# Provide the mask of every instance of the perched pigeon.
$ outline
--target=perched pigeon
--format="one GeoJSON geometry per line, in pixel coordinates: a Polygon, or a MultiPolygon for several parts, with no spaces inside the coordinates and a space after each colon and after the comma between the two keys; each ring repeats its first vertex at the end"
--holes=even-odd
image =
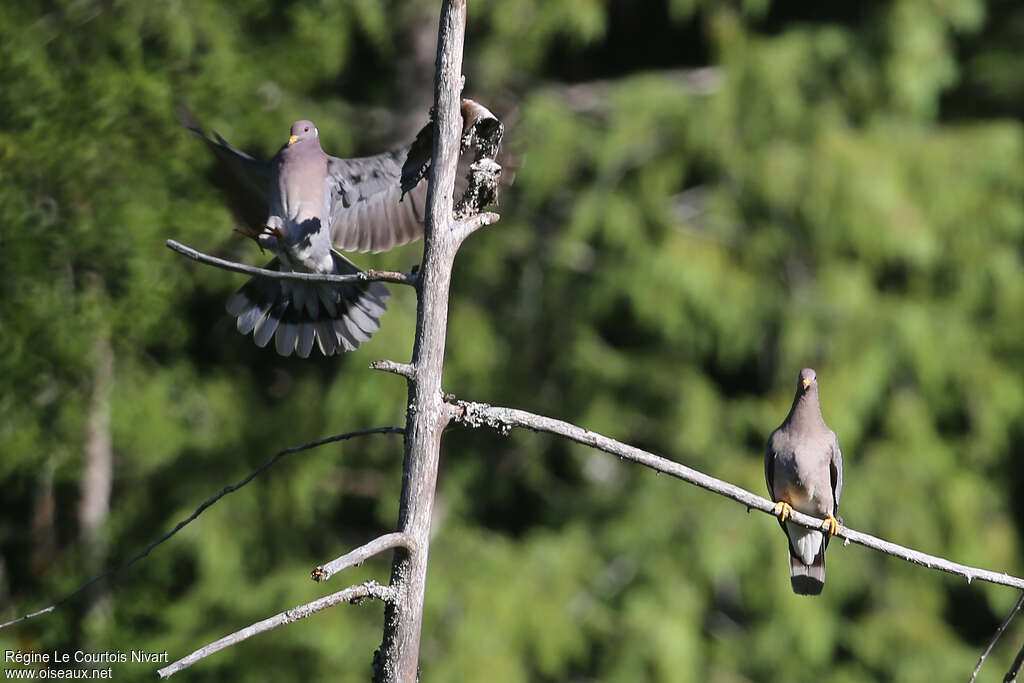
{"type": "Polygon", "coordinates": [[[836,435],[826,426],[821,413],[816,375],[814,369],[805,368],[800,373],[795,397],[789,414],[768,440],[765,459],[765,473],[770,497],[777,502],[774,510],[789,541],[791,583],[794,593],[802,595],[816,595],[821,593],[825,579],[825,553],[830,537],[836,533],[838,526],[837,514],[843,482],[841,450],[836,435]],[[813,530],[785,521],[794,509],[806,514],[826,519],[820,530],[813,530]]]}
{"type": "MultiPolygon", "coordinates": [[[[360,270],[335,249],[376,253],[413,241],[422,235],[426,181],[419,182],[403,196],[401,178],[408,147],[366,158],[342,159],[327,155],[321,147],[317,127],[305,119],[293,125],[287,142],[269,163],[261,161],[231,146],[217,134],[210,140],[197,126],[186,123],[228,167],[250,196],[250,203],[265,207],[265,227],[248,235],[277,256],[265,268],[315,273],[352,274],[360,270]]],[[[244,334],[252,333],[257,346],[265,347],[273,336],[277,353],[287,356],[294,352],[305,359],[315,345],[326,356],[356,348],[378,329],[390,292],[380,283],[333,284],[277,280],[256,277],[247,282],[228,302],[227,311],[237,317],[237,329],[244,334]]]]}

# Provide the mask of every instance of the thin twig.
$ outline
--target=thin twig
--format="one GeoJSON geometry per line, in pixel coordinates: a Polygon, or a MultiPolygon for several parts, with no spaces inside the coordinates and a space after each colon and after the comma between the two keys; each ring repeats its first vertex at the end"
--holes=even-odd
{"type": "Polygon", "coordinates": [[[990,653],[1005,630],[1024,604],[1024,592],[1022,592],[1016,604],[995,632],[983,653],[981,655],[976,666],[973,671],[968,683],[973,683],[981,669],[985,660],[990,653]]]}
{"type": "Polygon", "coordinates": [[[496,223],[501,218],[497,213],[489,212],[474,214],[458,222],[456,226],[460,239],[464,239],[477,230],[483,227],[496,223]]]}
{"type": "Polygon", "coordinates": [[[255,635],[309,616],[322,610],[344,602],[358,604],[369,597],[387,602],[394,599],[394,589],[371,580],[365,583],[352,586],[309,603],[301,605],[258,622],[209,644],[157,671],[159,678],[166,678],[219,651],[243,641],[255,635]]]}
{"type": "Polygon", "coordinates": [[[226,495],[244,486],[261,473],[273,465],[281,458],[289,454],[314,448],[326,444],[366,435],[388,433],[404,433],[404,429],[392,426],[360,430],[336,435],[304,444],[287,448],[274,455],[236,484],[227,486],[214,496],[203,503],[187,518],[181,521],[171,530],[149,544],[140,552],[127,561],[114,566],[80,586],[53,604],[45,608],[0,624],[0,629],[51,612],[94,584],[130,566],[147,555],[156,547],[169,539],[187,525],[196,519],[204,511],[226,495]]]}
{"type": "Polygon", "coordinates": [[[419,275],[392,271],[367,270],[348,275],[325,274],[270,270],[241,264],[205,254],[174,240],[167,240],[166,245],[170,249],[195,261],[227,270],[272,279],[340,283],[367,282],[379,281],[416,286],[419,280],[419,275]]]}
{"type": "Polygon", "coordinates": [[[341,571],[348,568],[361,565],[364,561],[387,550],[400,547],[408,550],[412,548],[414,544],[413,540],[406,534],[399,532],[394,532],[379,537],[326,564],[319,566],[312,571],[311,578],[318,582],[324,581],[341,571]]]}
{"type": "Polygon", "coordinates": [[[371,363],[369,367],[372,369],[400,375],[410,380],[414,376],[415,368],[413,364],[409,363],[401,363],[389,360],[379,360],[371,363]]]}
{"type": "MultiPolygon", "coordinates": [[[[755,509],[773,515],[774,503],[747,490],[672,461],[566,422],[520,410],[456,400],[453,405],[453,418],[458,422],[472,427],[487,426],[504,433],[518,427],[554,434],[601,450],[683,480],[744,504],[749,509],[755,509]]],[[[928,568],[939,570],[964,577],[970,582],[976,579],[1024,590],[1024,579],[1006,574],[954,563],[944,558],[919,552],[840,525],[837,534],[847,540],[928,568]]],[[[822,528],[823,520],[793,510],[790,520],[804,527],[818,529],[822,528]]]]}

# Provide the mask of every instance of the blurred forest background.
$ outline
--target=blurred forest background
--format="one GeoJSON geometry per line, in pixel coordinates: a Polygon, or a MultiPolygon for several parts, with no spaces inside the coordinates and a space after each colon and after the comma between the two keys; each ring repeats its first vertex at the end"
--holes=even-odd
{"type": "MultiPolygon", "coordinates": [[[[581,424],[764,494],[762,444],[787,413],[800,367],[817,368],[825,418],[839,436],[847,463],[842,515],[852,527],[962,562],[1023,575],[1024,477],[1017,450],[1024,435],[1024,7],[1011,0],[896,0],[838,3],[779,1],[506,0],[470,3],[464,91],[505,118],[523,167],[500,201],[501,222],[472,236],[455,263],[445,388],[463,398],[524,408],[581,424]]],[[[235,233],[209,153],[175,118],[180,103],[243,150],[269,158],[298,118],[314,119],[329,154],[366,155],[411,140],[430,107],[439,2],[378,0],[206,1],[24,0],[0,8],[0,621],[46,605],[110,564],[127,558],[278,449],[342,431],[404,422],[405,382],[366,368],[376,358],[409,359],[414,328],[414,294],[396,287],[380,333],[356,352],[332,359],[284,359],[236,333],[223,304],[244,278],[190,263],[163,247],[167,237],[253,265],[268,259],[235,233]]],[[[824,596],[805,600],[790,591],[785,541],[774,520],[688,485],[545,436],[450,430],[444,439],[421,660],[424,681],[922,681],[966,679],[985,643],[1018,596],[1010,589],[966,582],[860,548],[833,543],[824,596]]],[[[396,525],[401,458],[399,437],[375,436],[289,457],[96,593],[0,634],[0,649],[169,650],[172,659],[253,621],[367,578],[387,579],[391,560],[380,557],[321,586],[308,580],[309,570],[396,525]]],[[[367,680],[382,628],[383,607],[338,607],[218,654],[179,676],[193,681],[367,680]]],[[[1018,619],[987,663],[982,680],[1000,680],[1024,635],[1018,619]]],[[[421,256],[420,242],[386,255],[354,257],[361,266],[409,269],[421,256]]],[[[151,679],[153,666],[114,665],[117,679],[151,679]]]]}

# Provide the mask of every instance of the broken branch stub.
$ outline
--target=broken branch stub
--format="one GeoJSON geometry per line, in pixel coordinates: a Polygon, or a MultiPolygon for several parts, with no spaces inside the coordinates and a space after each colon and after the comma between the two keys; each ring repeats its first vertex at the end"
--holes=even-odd
{"type": "MultiPolygon", "coordinates": [[[[468,159],[460,160],[459,174],[468,178],[468,184],[455,208],[455,216],[460,219],[479,213],[488,205],[496,204],[502,169],[501,165],[496,160],[504,134],[504,126],[498,118],[484,106],[470,99],[461,99],[461,114],[464,122],[459,151],[464,154],[471,149],[475,150],[471,162],[467,167],[468,159]]],[[[418,185],[429,172],[433,140],[434,114],[431,110],[430,120],[419,132],[410,149],[402,169],[401,184],[403,195],[418,185]]]]}

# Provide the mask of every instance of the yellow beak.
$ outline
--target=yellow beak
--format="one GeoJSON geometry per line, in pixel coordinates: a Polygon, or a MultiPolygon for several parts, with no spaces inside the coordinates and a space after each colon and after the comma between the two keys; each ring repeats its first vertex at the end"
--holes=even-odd
{"type": "Polygon", "coordinates": [[[811,382],[811,380],[807,379],[802,379],[801,382],[804,389],[806,389],[810,386],[811,382]]]}
{"type": "Polygon", "coordinates": [[[298,139],[298,135],[291,135],[288,139],[288,145],[294,144],[298,139]]]}

